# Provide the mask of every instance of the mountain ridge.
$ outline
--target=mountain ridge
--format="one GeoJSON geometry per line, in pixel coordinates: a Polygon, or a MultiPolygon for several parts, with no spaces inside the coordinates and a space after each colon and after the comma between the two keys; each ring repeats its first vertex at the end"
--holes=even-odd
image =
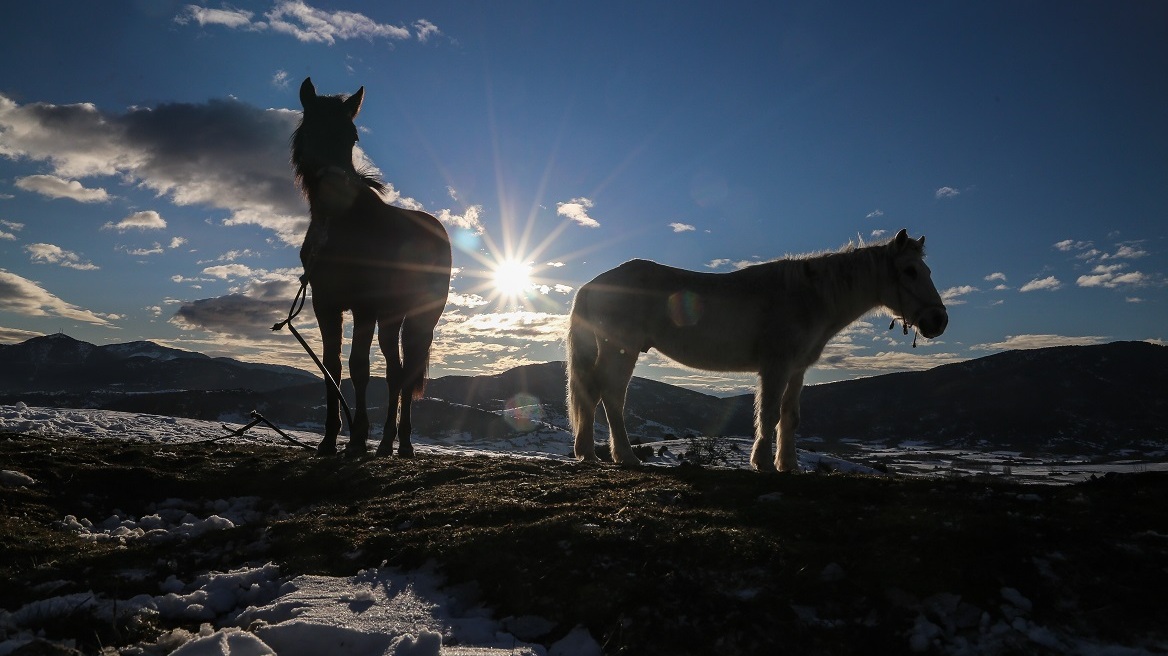
{"type": "MultiPolygon", "coordinates": [[[[1137,442],[1168,442],[1168,347],[1144,342],[1116,342],[1105,344],[1002,352],[922,371],[901,372],[805,387],[799,436],[833,440],[856,439],[874,442],[925,440],[958,448],[1065,449],[1085,445],[1102,451],[1137,442]]],[[[97,347],[60,334],[0,347],[0,403],[87,407],[217,420],[239,420],[255,409],[286,425],[316,428],[323,418],[323,386],[316,376],[284,366],[242,362],[140,342],[97,347]]],[[[534,424],[566,429],[564,362],[524,365],[498,374],[442,377],[427,381],[426,398],[416,405],[415,429],[422,435],[466,434],[479,439],[504,439],[525,432],[534,424]],[[517,412],[533,421],[511,421],[517,412]]],[[[753,394],[723,398],[635,376],[628,392],[627,423],[634,438],[652,440],[689,435],[751,435],[753,431],[753,394]]],[[[386,388],[375,379],[370,386],[370,403],[375,425],[383,422],[386,388]]],[[[345,379],[342,386],[351,397],[351,383],[345,379]]]]}

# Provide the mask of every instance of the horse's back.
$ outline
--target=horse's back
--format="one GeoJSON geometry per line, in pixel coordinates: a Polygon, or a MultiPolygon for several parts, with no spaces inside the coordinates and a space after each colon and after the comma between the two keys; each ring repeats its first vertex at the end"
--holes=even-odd
{"type": "Polygon", "coordinates": [[[425,212],[391,206],[375,198],[376,202],[357,203],[348,214],[331,220],[327,228],[328,234],[311,267],[309,276],[313,286],[314,302],[325,302],[346,309],[364,306],[383,308],[388,305],[403,306],[405,315],[424,309],[431,313],[440,313],[448,293],[452,259],[450,243],[444,228],[436,218],[425,212]]]}
{"type": "Polygon", "coordinates": [[[756,366],[758,337],[766,309],[765,296],[753,282],[740,276],[692,271],[637,258],[624,263],[595,277],[581,288],[573,308],[573,321],[586,321],[600,337],[627,350],[646,351],[652,348],[689,366],[718,370],[753,370],[756,366]]]}

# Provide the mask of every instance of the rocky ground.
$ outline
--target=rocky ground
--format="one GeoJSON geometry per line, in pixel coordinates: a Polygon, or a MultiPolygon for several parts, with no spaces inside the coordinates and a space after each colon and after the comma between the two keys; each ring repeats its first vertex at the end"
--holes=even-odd
{"type": "MultiPolygon", "coordinates": [[[[548,645],[582,624],[610,654],[904,653],[1164,653],[1168,644],[1168,474],[1113,475],[1071,486],[1029,486],[975,478],[926,480],[844,474],[769,475],[689,466],[624,469],[527,458],[428,455],[414,459],[323,460],[297,449],[250,445],[208,444],[167,445],[0,434],[0,470],[19,472],[37,483],[0,485],[0,607],[11,612],[46,595],[88,591],[114,599],[158,593],[160,581],[249,564],[278,563],[282,572],[346,576],[371,566],[414,568],[433,561],[451,586],[467,584],[497,616],[537,616],[550,622],[532,641],[548,645]],[[117,513],[144,515],[166,499],[210,500],[253,497],[257,521],[163,543],[83,540],[63,521],[68,515],[98,519],[117,513]]],[[[113,622],[77,617],[47,620],[40,629],[46,639],[70,638],[85,654],[139,643],[169,628],[161,620],[113,622]]]]}

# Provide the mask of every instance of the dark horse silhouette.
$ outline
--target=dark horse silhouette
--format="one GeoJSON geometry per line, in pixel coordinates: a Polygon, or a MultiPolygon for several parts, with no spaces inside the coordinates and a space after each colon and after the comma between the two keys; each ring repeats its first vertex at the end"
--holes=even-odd
{"type": "MultiPolygon", "coordinates": [[[[292,159],[297,179],[309,201],[311,220],[300,255],[312,293],[312,304],[322,338],[324,367],[335,382],[340,382],[344,310],[353,312],[353,334],[348,370],[355,390],[356,413],[352,421],[346,455],[363,455],[370,428],[365,395],[370,376],[369,354],[376,327],[385,361],[389,400],[383,438],[376,454],[391,455],[395,436],[400,439],[399,456],[411,456],[411,402],[422,394],[435,327],[445,306],[449,289],[452,257],[449,237],[440,222],[428,213],[391,206],[381,199],[382,181],[353,165],[353,149],[358,137],[354,120],[361,108],[364,87],[351,96],[318,96],[309,77],[299,88],[304,117],[292,137],[292,159]]],[[[341,425],[338,393],[328,384],[325,435],[317,450],[321,454],[334,454],[341,425]]]]}

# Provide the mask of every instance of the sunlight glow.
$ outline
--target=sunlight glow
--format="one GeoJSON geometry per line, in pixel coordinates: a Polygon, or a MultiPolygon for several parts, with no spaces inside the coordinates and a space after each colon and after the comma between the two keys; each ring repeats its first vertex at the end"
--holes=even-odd
{"type": "Polygon", "coordinates": [[[492,273],[492,278],[495,291],[500,297],[508,299],[515,299],[522,296],[534,285],[531,278],[532,266],[521,261],[508,259],[498,262],[492,273]]]}

